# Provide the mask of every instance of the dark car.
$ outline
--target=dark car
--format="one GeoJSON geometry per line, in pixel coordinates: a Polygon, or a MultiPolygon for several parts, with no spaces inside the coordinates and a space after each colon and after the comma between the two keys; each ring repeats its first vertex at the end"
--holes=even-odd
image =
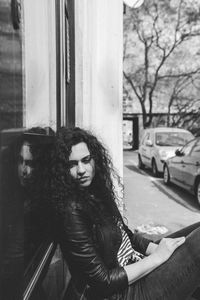
{"type": "Polygon", "coordinates": [[[181,187],[187,190],[196,196],[196,198],[200,206],[200,137],[198,137],[189,142],[183,147],[180,149],[176,150],[175,155],[167,160],[164,164],[164,184],[168,184],[172,182],[181,187]]]}

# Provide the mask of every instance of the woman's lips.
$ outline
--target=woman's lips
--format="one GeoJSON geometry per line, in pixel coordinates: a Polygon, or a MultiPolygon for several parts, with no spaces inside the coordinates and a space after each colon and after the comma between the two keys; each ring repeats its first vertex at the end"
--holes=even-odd
{"type": "Polygon", "coordinates": [[[88,180],[88,177],[81,177],[80,179],[79,177],[79,182],[83,183],[84,182],[88,180]]]}

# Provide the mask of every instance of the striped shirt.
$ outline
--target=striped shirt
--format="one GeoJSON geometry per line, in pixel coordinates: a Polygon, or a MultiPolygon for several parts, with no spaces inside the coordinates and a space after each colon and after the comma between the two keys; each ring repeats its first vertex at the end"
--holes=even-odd
{"type": "Polygon", "coordinates": [[[140,260],[144,257],[144,255],[138,252],[133,249],[129,238],[123,227],[122,223],[120,223],[119,226],[121,230],[122,236],[122,242],[120,247],[118,251],[117,257],[119,265],[123,267],[124,266],[130,263],[134,263],[140,260]]]}

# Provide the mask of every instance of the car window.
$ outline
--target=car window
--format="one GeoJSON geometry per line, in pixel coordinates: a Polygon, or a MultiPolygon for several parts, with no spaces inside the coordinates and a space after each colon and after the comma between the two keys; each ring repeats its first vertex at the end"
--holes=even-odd
{"type": "Polygon", "coordinates": [[[144,136],[141,143],[143,146],[149,138],[150,134],[151,133],[147,132],[144,134],[144,136]]]}
{"type": "Polygon", "coordinates": [[[182,148],[182,153],[183,151],[184,155],[189,155],[192,149],[196,142],[194,139],[193,141],[192,141],[188,143],[182,148]]]}
{"type": "Polygon", "coordinates": [[[200,141],[199,139],[193,147],[191,152],[191,156],[196,157],[198,157],[200,160],[200,141]]]}
{"type": "Polygon", "coordinates": [[[155,144],[159,146],[182,146],[184,145],[192,139],[193,139],[193,135],[191,133],[187,132],[157,132],[155,136],[155,144]]]}
{"type": "Polygon", "coordinates": [[[150,138],[150,132],[148,132],[146,138],[146,140],[149,140],[150,138]]]}
{"type": "Polygon", "coordinates": [[[145,133],[142,138],[141,141],[141,145],[145,144],[144,143],[145,137],[146,137],[146,133],[145,133]]]}
{"type": "Polygon", "coordinates": [[[150,132],[148,132],[145,138],[145,146],[146,144],[146,143],[149,139],[150,141],[150,132]]]}

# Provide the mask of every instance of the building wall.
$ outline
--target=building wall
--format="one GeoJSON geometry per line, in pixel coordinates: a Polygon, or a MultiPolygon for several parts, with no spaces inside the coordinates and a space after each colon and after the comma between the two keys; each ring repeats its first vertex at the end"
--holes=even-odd
{"type": "Polygon", "coordinates": [[[123,36],[123,5],[122,1],[110,0],[75,0],[75,43],[76,51],[75,58],[76,88],[76,125],[92,130],[96,135],[100,137],[109,149],[113,158],[115,166],[122,176],[123,165],[122,156],[122,58],[123,36]]]}
{"type": "MultiPolygon", "coordinates": [[[[123,42],[123,2],[114,0],[75,0],[75,79],[76,85],[75,89],[76,101],[75,107],[76,115],[76,125],[92,130],[96,135],[100,137],[110,151],[113,158],[114,165],[122,176],[123,165],[122,154],[122,64],[123,42]]],[[[55,130],[56,126],[56,84],[55,13],[55,0],[34,0],[36,1],[26,0],[24,4],[24,59],[25,80],[24,81],[24,99],[26,99],[24,104],[26,112],[24,123],[25,127],[38,126],[52,126],[55,130]]]]}

